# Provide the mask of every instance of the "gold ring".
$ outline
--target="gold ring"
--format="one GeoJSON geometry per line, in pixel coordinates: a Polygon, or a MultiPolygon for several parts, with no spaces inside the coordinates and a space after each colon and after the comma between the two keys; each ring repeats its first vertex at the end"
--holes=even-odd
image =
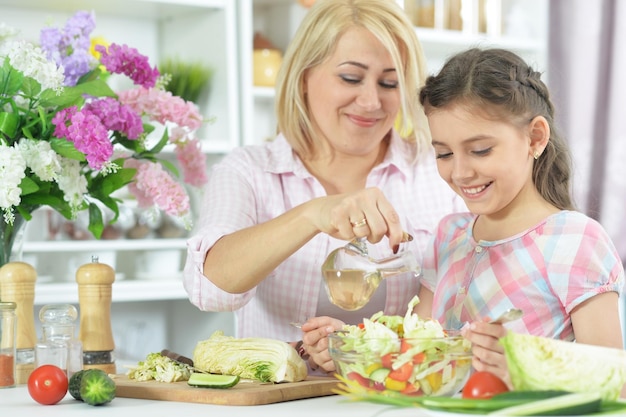
{"type": "Polygon", "coordinates": [[[366,218],[363,218],[362,220],[355,222],[351,222],[351,225],[355,228],[361,227],[367,225],[367,221],[366,218]]]}

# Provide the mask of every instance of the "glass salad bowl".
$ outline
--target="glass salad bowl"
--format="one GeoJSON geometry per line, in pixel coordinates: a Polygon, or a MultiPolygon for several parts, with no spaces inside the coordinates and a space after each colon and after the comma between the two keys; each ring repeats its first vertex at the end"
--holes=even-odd
{"type": "Polygon", "coordinates": [[[329,335],[329,352],[336,368],[337,376],[344,384],[342,394],[360,397],[382,395],[387,397],[397,395],[422,396],[451,396],[459,393],[468,379],[471,371],[471,343],[461,335],[461,330],[445,330],[436,319],[423,319],[413,312],[415,306],[420,300],[415,296],[410,302],[405,316],[385,315],[381,312],[376,313],[358,325],[344,325],[342,329],[329,335]]]}
{"type": "Polygon", "coordinates": [[[451,396],[459,393],[469,378],[471,367],[471,345],[460,335],[450,332],[441,337],[403,338],[392,340],[385,338],[356,338],[340,331],[329,335],[329,352],[335,364],[337,373],[349,389],[366,390],[373,394],[389,395],[430,396],[451,396]]]}

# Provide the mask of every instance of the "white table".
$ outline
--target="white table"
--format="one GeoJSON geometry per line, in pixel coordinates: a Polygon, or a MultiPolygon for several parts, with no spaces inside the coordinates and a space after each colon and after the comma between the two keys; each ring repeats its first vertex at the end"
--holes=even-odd
{"type": "Polygon", "coordinates": [[[346,417],[350,416],[369,417],[415,417],[450,416],[454,414],[438,413],[416,408],[399,408],[364,402],[350,402],[345,397],[337,395],[265,405],[249,406],[231,406],[120,398],[116,398],[110,403],[103,406],[91,406],[73,399],[69,394],[58,404],[50,406],[40,405],[31,398],[24,384],[13,388],[0,389],[0,415],[4,416],[70,417],[104,416],[113,417],[131,416],[136,417],[234,417],[243,416],[266,417],[330,417],[335,416],[346,417]]]}

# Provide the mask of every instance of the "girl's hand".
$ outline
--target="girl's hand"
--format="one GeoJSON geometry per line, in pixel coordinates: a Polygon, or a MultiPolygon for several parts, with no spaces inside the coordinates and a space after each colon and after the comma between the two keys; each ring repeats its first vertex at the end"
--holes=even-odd
{"type": "Polygon", "coordinates": [[[309,363],[311,370],[321,370],[328,373],[335,371],[335,367],[328,350],[328,340],[327,335],[342,328],[344,323],[340,320],[325,316],[308,319],[302,326],[303,335],[302,339],[303,343],[302,345],[309,357],[309,363]]]}
{"type": "Polygon", "coordinates": [[[504,381],[511,390],[512,386],[505,359],[503,347],[499,344],[498,339],[506,335],[507,331],[502,324],[488,324],[489,318],[486,318],[481,321],[477,321],[472,323],[462,331],[463,336],[472,343],[472,351],[473,355],[472,364],[475,370],[480,371],[487,371],[493,373],[504,381]]]}

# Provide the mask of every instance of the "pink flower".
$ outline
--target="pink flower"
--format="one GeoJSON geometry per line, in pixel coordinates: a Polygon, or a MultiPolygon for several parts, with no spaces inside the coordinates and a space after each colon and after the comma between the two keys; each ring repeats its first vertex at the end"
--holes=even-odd
{"type": "Polygon", "coordinates": [[[113,146],[109,138],[108,131],[99,118],[89,111],[84,109],[79,111],[74,107],[59,111],[54,117],[52,122],[55,126],[54,136],[60,138],[65,137],[68,141],[73,142],[75,148],[84,154],[90,167],[94,169],[101,169],[104,163],[108,161],[113,153],[113,146]]]}
{"type": "Polygon", "coordinates": [[[194,131],[201,127],[203,120],[198,108],[193,102],[188,102],[177,96],[173,96],[170,92],[155,88],[148,89],[139,87],[131,90],[123,91],[118,93],[119,100],[130,107],[139,114],[145,114],[152,120],[162,123],[171,122],[194,131]]]}
{"type": "Polygon", "coordinates": [[[205,158],[202,152],[200,142],[195,138],[184,142],[178,143],[175,149],[177,159],[181,165],[185,182],[196,187],[200,187],[207,182],[205,158]]]}
{"type": "Polygon", "coordinates": [[[105,66],[107,70],[113,73],[123,74],[131,78],[136,85],[140,85],[146,88],[154,87],[160,74],[156,67],[151,68],[147,57],[139,53],[137,50],[126,45],[120,45],[113,43],[107,48],[103,45],[96,45],[95,50],[101,53],[100,62],[105,66]]]}
{"type": "Polygon", "coordinates": [[[129,184],[129,190],[137,199],[140,208],[150,207],[156,205],[168,214],[175,216],[183,216],[187,214],[190,208],[189,198],[182,186],[172,178],[170,174],[158,163],[129,159],[125,161],[124,167],[138,169],[133,183],[129,184]]]}

